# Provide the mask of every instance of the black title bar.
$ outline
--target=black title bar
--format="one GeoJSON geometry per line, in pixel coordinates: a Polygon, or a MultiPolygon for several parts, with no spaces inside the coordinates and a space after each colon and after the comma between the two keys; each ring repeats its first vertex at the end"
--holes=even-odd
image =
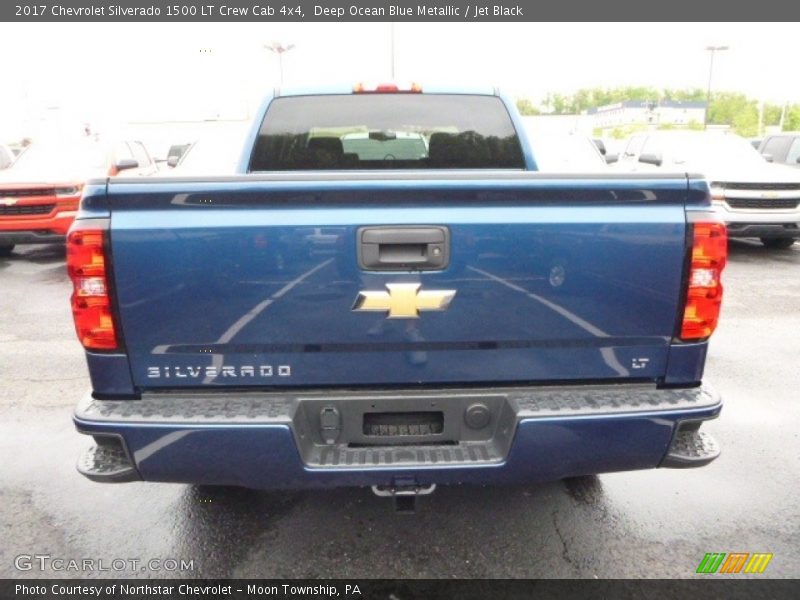
{"type": "Polygon", "coordinates": [[[390,580],[367,579],[293,580],[186,580],[64,579],[0,580],[0,598],[20,600],[81,600],[92,598],[103,600],[129,600],[146,598],[152,600],[215,600],[226,598],[233,600],[314,600],[334,598],[341,600],[486,600],[492,598],[536,600],[570,600],[574,598],[612,598],[622,600],[658,597],[669,598],[703,597],[712,600],[794,598],[798,589],[798,580],[734,579],[701,578],[691,580],[390,580]]]}
{"type": "Polygon", "coordinates": [[[643,2],[639,0],[574,0],[566,2],[557,0],[422,0],[418,1],[396,0],[392,2],[368,0],[331,1],[327,0],[71,0],[4,0],[0,5],[0,21],[23,22],[138,22],[187,22],[411,22],[442,21],[453,22],[637,21],[790,21],[800,19],[800,3],[783,0],[761,0],[757,3],[732,3],[698,2],[694,0],[670,0],[663,2],[643,2]]]}

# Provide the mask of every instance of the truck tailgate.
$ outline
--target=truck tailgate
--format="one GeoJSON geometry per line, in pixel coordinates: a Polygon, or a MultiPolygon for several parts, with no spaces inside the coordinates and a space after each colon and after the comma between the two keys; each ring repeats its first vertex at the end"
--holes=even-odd
{"type": "MultiPolygon", "coordinates": [[[[134,383],[140,389],[199,387],[412,385],[429,383],[594,381],[627,379],[656,380],[665,374],[668,349],[678,321],[686,256],[686,177],[650,179],[557,178],[532,174],[455,176],[371,176],[349,173],[346,180],[329,175],[293,177],[245,176],[223,180],[130,182],[110,183],[111,244],[117,304],[134,383]],[[365,242],[364,227],[444,231],[445,268],[372,270],[359,263],[365,242]]],[[[419,248],[412,242],[385,249],[390,269],[393,252],[414,254],[419,248]]]]}

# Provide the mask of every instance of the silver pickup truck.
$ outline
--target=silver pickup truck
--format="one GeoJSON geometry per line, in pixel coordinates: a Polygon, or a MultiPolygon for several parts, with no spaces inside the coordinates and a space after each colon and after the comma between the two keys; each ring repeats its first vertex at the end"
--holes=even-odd
{"type": "Polygon", "coordinates": [[[744,238],[759,238],[766,247],[781,249],[789,248],[800,235],[800,171],[783,165],[770,164],[744,139],[734,135],[689,131],[660,131],[636,135],[631,138],[621,158],[620,165],[624,170],[644,171],[661,170],[668,172],[685,170],[704,174],[710,183],[712,202],[719,216],[727,224],[729,237],[744,238]]]}

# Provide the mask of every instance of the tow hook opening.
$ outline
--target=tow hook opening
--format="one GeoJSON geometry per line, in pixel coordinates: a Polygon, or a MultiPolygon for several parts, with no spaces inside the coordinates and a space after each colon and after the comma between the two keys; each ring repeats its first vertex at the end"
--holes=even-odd
{"type": "Polygon", "coordinates": [[[416,511],[416,501],[418,497],[432,494],[436,488],[436,484],[418,484],[414,482],[398,482],[386,485],[373,485],[371,489],[376,496],[383,497],[389,497],[393,499],[395,511],[402,514],[414,514],[416,511]]]}

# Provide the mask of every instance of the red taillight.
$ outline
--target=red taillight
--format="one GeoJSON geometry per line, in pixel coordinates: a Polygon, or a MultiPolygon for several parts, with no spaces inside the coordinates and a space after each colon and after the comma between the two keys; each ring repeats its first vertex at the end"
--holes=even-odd
{"type": "Polygon", "coordinates": [[[67,262],[68,272],[73,284],[71,303],[78,338],[86,349],[95,350],[112,350],[118,347],[111,305],[105,248],[105,228],[97,228],[97,222],[83,222],[77,221],[67,235],[67,262]]]}
{"type": "Polygon", "coordinates": [[[726,263],[727,255],[727,234],[725,225],[717,222],[693,222],[693,242],[686,301],[680,337],[684,340],[692,340],[708,338],[716,328],[720,312],[723,290],[721,282],[721,273],[726,263]]]}

